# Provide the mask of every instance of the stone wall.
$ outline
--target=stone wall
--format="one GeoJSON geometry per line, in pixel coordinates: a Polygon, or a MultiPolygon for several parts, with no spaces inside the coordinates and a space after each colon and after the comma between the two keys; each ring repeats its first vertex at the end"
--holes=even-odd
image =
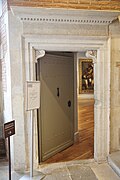
{"type": "Polygon", "coordinates": [[[120,0],[8,0],[9,4],[9,6],[24,6],[39,7],[52,8],[50,7],[55,8],[63,8],[80,9],[97,10],[120,10],[120,0]]]}
{"type": "Polygon", "coordinates": [[[2,70],[2,65],[0,60],[0,139],[2,136],[2,124],[3,126],[2,121],[3,123],[2,118],[2,72],[1,74],[2,70]]]}
{"type": "Polygon", "coordinates": [[[2,82],[4,92],[5,91],[7,90],[6,79],[6,65],[5,56],[7,52],[7,38],[6,29],[7,31],[6,27],[5,20],[4,22],[6,11],[7,13],[7,6],[8,8],[7,4],[7,0],[2,0],[2,16],[0,18],[0,38],[1,54],[1,63],[2,67],[1,71],[2,69],[2,75],[1,73],[2,77],[2,82]]]}
{"type": "Polygon", "coordinates": [[[7,50],[7,29],[5,21],[6,17],[6,15],[8,8],[7,0],[2,0],[1,4],[2,6],[2,15],[0,17],[0,158],[5,158],[6,156],[5,140],[4,138],[3,131],[4,117],[4,97],[7,90],[7,76],[6,72],[7,56],[6,58],[7,50]]]}
{"type": "Polygon", "coordinates": [[[6,68],[5,55],[7,51],[7,47],[6,32],[6,27],[4,21],[4,17],[7,10],[7,0],[2,0],[2,16],[0,18],[0,52],[1,50],[0,55],[0,137],[4,136],[3,135],[2,129],[3,127],[3,90],[6,91],[6,68]]]}
{"type": "MultiPolygon", "coordinates": [[[[28,167],[29,161],[28,157],[29,153],[29,132],[27,132],[30,122],[26,123],[26,115],[24,111],[24,93],[25,71],[25,61],[29,62],[28,53],[25,57],[24,51],[28,45],[26,45],[24,41],[27,41],[23,35],[29,35],[31,34],[42,35],[44,31],[44,35],[55,35],[53,34],[62,35],[71,35],[71,37],[74,35],[80,36],[78,35],[96,36],[98,39],[98,36],[108,36],[108,29],[105,24],[101,29],[99,25],[94,25],[95,30],[93,32],[93,26],[91,25],[67,24],[68,25],[60,24],[54,25],[53,23],[49,24],[43,22],[43,24],[37,22],[21,21],[9,11],[9,18],[1,24],[4,27],[2,32],[6,36],[2,36],[3,51],[5,56],[2,61],[6,67],[1,69],[7,70],[7,80],[4,78],[4,106],[5,121],[12,120],[10,119],[15,118],[16,122],[16,134],[13,140],[13,148],[14,154],[12,153],[14,161],[14,165],[15,169],[20,169],[28,167]],[[9,51],[7,51],[7,55],[6,57],[7,43],[9,47],[9,51]],[[12,86],[12,92],[10,91],[12,86]],[[34,26],[31,24],[34,23],[34,26]],[[10,99],[12,96],[12,100],[10,99]]],[[[99,0],[80,0],[70,0],[63,0],[43,0],[43,2],[36,0],[9,0],[9,6],[25,6],[62,8],[86,9],[91,10],[89,9],[114,10],[120,10],[120,0],[105,0],[107,1],[99,0]]],[[[100,143],[97,150],[96,149],[98,158],[104,159],[108,153],[104,144],[107,144],[104,137],[107,137],[106,130],[104,127],[108,122],[104,116],[102,109],[96,116],[97,122],[100,130],[95,132],[98,135],[96,139],[96,143],[99,137],[99,132],[102,128],[102,136],[100,136],[102,144],[102,147],[100,143]],[[98,150],[98,149],[100,149],[100,154],[98,150]],[[100,119],[97,117],[100,116],[100,119]]],[[[118,128],[116,132],[116,124],[114,124],[116,109],[114,108],[111,114],[111,123],[112,127],[115,127],[111,129],[111,147],[116,149],[115,141],[118,132],[118,128]],[[115,134],[114,138],[113,135],[115,130],[115,134]]],[[[111,93],[114,93],[113,97],[110,102],[116,97],[115,93],[114,89],[116,80],[114,80],[111,85],[111,93]]],[[[113,43],[113,54],[112,63],[114,63],[114,45],[116,43],[118,36],[116,39],[112,39],[113,43]]],[[[98,98],[96,106],[100,108],[101,104],[98,98]]],[[[2,71],[3,77],[6,77],[6,71],[2,71]]],[[[104,93],[103,92],[104,86],[101,86],[100,92],[104,93]]],[[[34,39],[34,37],[31,41],[33,42],[33,40],[37,41],[40,38],[34,39]]],[[[116,79],[116,74],[110,77],[116,79]]],[[[6,10],[7,8],[7,4],[5,0],[3,0],[6,4],[6,10]]],[[[117,47],[120,47],[119,43],[117,43],[117,47]]],[[[118,122],[118,117],[116,117],[116,122],[118,122]]],[[[45,42],[48,43],[47,37],[45,42]]],[[[106,111],[105,107],[103,111],[106,111]]],[[[117,143],[117,145],[119,141],[119,137],[117,143]]],[[[107,91],[105,93],[109,90],[106,87],[107,91]]],[[[36,7],[35,11],[38,9],[36,7]]],[[[117,57],[115,61],[117,62],[117,57]]],[[[99,68],[99,65],[96,66],[99,68]]],[[[117,48],[117,52],[119,52],[117,48]]],[[[103,98],[105,97],[101,95],[103,98]]],[[[101,100],[103,103],[103,99],[101,100]]],[[[56,43],[56,36],[55,41],[56,43]]],[[[51,40],[54,41],[54,39],[51,40]]]]}
{"type": "Polygon", "coordinates": [[[120,150],[120,23],[117,21],[110,26],[111,44],[111,105],[110,122],[110,152],[120,150]]]}
{"type": "MultiPolygon", "coordinates": [[[[106,156],[108,155],[109,147],[108,148],[109,140],[109,130],[108,126],[109,118],[109,113],[107,105],[109,105],[109,73],[109,59],[106,54],[107,50],[108,24],[100,23],[101,12],[98,17],[99,21],[98,25],[94,19],[95,24],[84,24],[74,21],[79,19],[80,14],[75,11],[74,13],[75,19],[72,23],[73,11],[66,11],[55,9],[50,13],[51,9],[43,9],[43,10],[36,8],[37,9],[31,8],[27,9],[18,7],[14,7],[12,12],[9,12],[9,45],[11,64],[11,85],[12,89],[11,93],[12,97],[12,113],[13,117],[16,121],[16,134],[13,138],[14,158],[14,167],[16,170],[28,168],[29,166],[30,140],[30,117],[29,112],[26,112],[25,107],[25,82],[30,79],[34,77],[34,65],[33,61],[34,53],[33,49],[42,49],[54,51],[65,51],[78,52],[81,50],[86,51],[86,48],[93,49],[100,48],[99,54],[99,58],[97,63],[95,63],[96,69],[96,80],[97,78],[95,101],[96,99],[95,110],[95,124],[97,124],[95,127],[95,159],[98,161],[106,160],[106,156]],[[41,19],[41,16],[45,20],[51,19],[62,20],[67,20],[63,22],[56,21],[54,22],[36,21],[41,19]],[[30,18],[32,13],[34,18],[30,18]],[[69,23],[67,21],[69,13],[69,23]],[[57,14],[57,17],[54,15],[57,14]]],[[[35,145],[34,164],[37,164],[38,153],[37,144],[38,136],[37,132],[37,128],[35,128],[34,138],[35,140],[35,145]]],[[[83,19],[85,19],[88,12],[84,12],[83,19]]],[[[107,17],[107,21],[110,15],[104,14],[103,18],[107,17]]],[[[86,23],[89,22],[89,15],[88,13],[86,23]]],[[[96,17],[97,19],[96,11],[93,18],[96,17]]]]}
{"type": "Polygon", "coordinates": [[[6,92],[7,87],[6,76],[6,62],[5,58],[7,51],[7,38],[6,29],[5,18],[8,7],[7,4],[7,0],[2,0],[0,5],[2,5],[2,8],[1,13],[3,14],[0,14],[0,158],[5,158],[6,154],[5,144],[5,140],[3,134],[3,130],[4,118],[3,114],[4,110],[4,105],[3,101],[4,97],[4,93],[2,92],[6,92]]]}

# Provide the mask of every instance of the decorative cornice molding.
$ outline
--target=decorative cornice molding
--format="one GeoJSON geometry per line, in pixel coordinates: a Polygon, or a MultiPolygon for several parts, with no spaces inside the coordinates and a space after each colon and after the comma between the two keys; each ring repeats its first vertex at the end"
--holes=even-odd
{"type": "Polygon", "coordinates": [[[26,21],[29,22],[39,22],[44,23],[42,22],[49,23],[63,23],[67,24],[65,23],[69,24],[67,23],[72,24],[97,24],[106,25],[112,23],[112,20],[99,19],[93,18],[86,18],[82,17],[76,18],[71,18],[61,17],[63,18],[59,17],[46,17],[48,16],[44,17],[46,16],[42,17],[43,16],[39,17],[31,16],[26,17],[28,16],[24,16],[19,18],[21,19],[19,20],[26,22],[26,21]]]}
{"type": "Polygon", "coordinates": [[[78,10],[72,10],[54,9],[36,8],[25,8],[17,7],[13,6],[15,7],[11,7],[11,10],[14,15],[18,17],[21,21],[26,22],[52,23],[56,23],[75,24],[92,24],[107,25],[111,23],[112,23],[113,20],[117,19],[120,14],[120,12],[116,12],[98,11],[78,10]]]}

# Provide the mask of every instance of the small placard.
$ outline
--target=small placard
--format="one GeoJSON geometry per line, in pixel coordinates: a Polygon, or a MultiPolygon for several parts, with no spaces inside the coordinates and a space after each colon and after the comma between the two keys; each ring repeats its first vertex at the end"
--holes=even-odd
{"type": "Polygon", "coordinates": [[[5,138],[6,138],[15,134],[15,120],[13,120],[13,121],[5,123],[4,126],[4,130],[5,138]]]}
{"type": "Polygon", "coordinates": [[[26,110],[27,110],[30,111],[28,110],[38,109],[40,106],[40,81],[27,81],[27,105],[26,110]]]}

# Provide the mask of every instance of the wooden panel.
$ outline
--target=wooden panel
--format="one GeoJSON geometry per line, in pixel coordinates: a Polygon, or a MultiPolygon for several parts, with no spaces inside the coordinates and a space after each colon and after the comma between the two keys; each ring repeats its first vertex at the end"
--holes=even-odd
{"type": "Polygon", "coordinates": [[[89,159],[94,157],[94,100],[92,100],[86,99],[88,100],[83,100],[79,101],[78,119],[79,137],[79,141],[72,146],[63,151],[62,151],[46,161],[43,163],[50,163],[68,161],[72,160],[89,159]]]}

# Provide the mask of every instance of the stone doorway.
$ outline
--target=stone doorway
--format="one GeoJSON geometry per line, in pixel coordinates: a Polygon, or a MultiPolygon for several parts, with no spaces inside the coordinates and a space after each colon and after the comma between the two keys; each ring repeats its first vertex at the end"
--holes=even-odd
{"type": "MultiPolygon", "coordinates": [[[[105,139],[101,141],[101,131],[102,131],[104,130],[104,136],[106,132],[107,133],[104,128],[103,130],[101,126],[101,130],[100,131],[100,125],[105,126],[101,124],[100,123],[100,119],[99,119],[102,114],[104,114],[103,116],[108,116],[108,114],[105,115],[104,113],[107,113],[107,111],[104,112],[104,109],[102,109],[101,104],[100,95],[101,95],[99,91],[97,93],[97,88],[103,88],[99,86],[101,85],[99,84],[98,83],[98,76],[100,79],[100,77],[103,78],[98,73],[100,73],[101,69],[98,68],[102,67],[101,68],[105,65],[103,64],[104,60],[104,54],[103,50],[97,50],[97,56],[98,54],[97,59],[94,55],[94,51],[87,51],[88,54],[93,58],[94,62],[95,81],[95,90],[94,95],[95,99],[94,114],[95,127],[94,128],[94,159],[98,161],[101,161],[106,159],[107,155],[105,156],[103,156],[102,153],[104,152],[99,153],[100,156],[98,158],[98,152],[102,150],[101,149],[99,145],[99,143],[103,143],[100,145],[104,146],[108,145],[104,141],[109,142],[109,139],[105,139]],[[102,62],[98,62],[99,59],[100,61],[100,56],[101,58],[103,54],[103,60],[102,62]],[[99,127],[98,128],[98,124],[100,124],[99,127]],[[99,96],[99,100],[97,99],[99,96]],[[100,66],[101,65],[103,66],[100,66]],[[97,71],[97,74],[96,72],[97,71]]],[[[74,103],[75,109],[74,116],[75,118],[79,118],[77,116],[77,87],[77,79],[76,77],[78,76],[73,76],[75,77],[74,81],[75,85],[75,92],[74,97],[75,105],[74,103]]],[[[77,119],[75,121],[75,126],[73,127],[76,127],[75,131],[76,137],[77,135],[77,119]]],[[[107,148],[109,149],[109,145],[108,147],[105,148],[106,147],[102,148],[105,150],[106,148],[106,154],[107,152],[107,148]]],[[[75,61],[75,69],[77,64],[75,61]]],[[[40,50],[36,50],[37,54],[38,52],[40,50]]],[[[104,76],[103,79],[103,81],[105,81],[104,76]]],[[[109,42],[105,42],[103,43],[107,43],[109,42]]],[[[103,97],[102,95],[101,99],[103,97]]],[[[106,128],[108,128],[107,125],[106,128]]],[[[70,49],[65,49],[68,50],[70,49]]],[[[108,121],[109,123],[109,118],[108,121]]],[[[102,137],[103,139],[103,134],[102,137]]],[[[103,123],[105,123],[104,121],[103,123]]],[[[107,138],[109,138],[108,136],[107,138]]],[[[104,154],[105,155],[105,151],[104,154]]],[[[76,71],[75,72],[76,74],[76,71]]],[[[107,95],[108,97],[108,94],[107,95]]]]}
{"type": "MultiPolygon", "coordinates": [[[[39,126],[39,132],[38,136],[39,136],[38,142],[39,144],[38,148],[39,158],[39,163],[48,163],[59,162],[84,159],[89,159],[94,158],[94,99],[93,94],[91,94],[93,98],[91,99],[84,99],[79,101],[79,98],[77,94],[77,100],[78,104],[77,108],[78,110],[77,115],[78,113],[77,126],[77,132],[79,133],[74,132],[74,144],[70,147],[57,153],[51,157],[44,161],[40,160],[41,158],[40,148],[42,148],[41,145],[41,132],[42,130],[39,126]],[[84,113],[82,112],[83,110],[84,112],[84,113]],[[83,113],[84,115],[84,116],[82,115],[83,113]],[[86,123],[87,121],[87,125],[86,123]]],[[[52,52],[47,52],[44,54],[50,54],[50,55],[71,57],[74,58],[74,61],[77,62],[76,56],[76,53],[70,52],[61,52],[55,51],[57,52],[50,51],[52,52]]],[[[38,119],[38,123],[40,127],[40,114],[38,113],[39,114],[38,119]]],[[[42,61],[42,59],[39,59],[37,64],[41,63],[40,62],[40,60],[42,61]]],[[[77,73],[77,77],[73,77],[76,79],[79,76],[77,73]]],[[[37,72],[39,73],[40,69],[38,68],[37,72]]],[[[79,88],[79,84],[77,84],[78,89],[79,88]]],[[[40,53],[39,55],[37,54],[38,57],[40,57],[40,53]]],[[[85,94],[88,96],[89,96],[89,94],[85,94]]],[[[39,75],[38,76],[38,81],[39,79],[39,75]]],[[[50,130],[47,127],[48,131],[50,130]]],[[[76,71],[75,68],[74,71],[76,71]]],[[[76,123],[75,121],[74,124],[76,123]]]]}
{"type": "MultiPolygon", "coordinates": [[[[23,167],[26,163],[29,168],[29,154],[30,146],[29,148],[30,137],[29,139],[30,131],[30,125],[29,121],[30,117],[29,113],[26,112],[25,107],[25,82],[28,80],[35,80],[35,67],[37,54],[40,50],[51,51],[64,51],[77,52],[86,51],[90,50],[89,57],[90,55],[94,59],[95,81],[94,97],[95,101],[94,110],[94,120],[95,124],[94,129],[94,159],[99,162],[101,161],[105,161],[109,153],[109,135],[110,131],[109,126],[109,119],[110,91],[110,41],[108,37],[108,26],[116,16],[112,13],[107,12],[100,14],[97,12],[87,12],[75,11],[69,10],[69,14],[65,9],[63,14],[58,10],[44,10],[28,8],[23,10],[19,7],[13,7],[9,15],[10,21],[10,45],[9,43],[10,51],[11,67],[11,71],[14,72],[14,69],[17,69],[18,79],[14,76],[14,73],[12,73],[11,78],[12,79],[11,86],[12,87],[11,94],[12,99],[13,103],[12,112],[17,120],[16,126],[18,130],[18,132],[14,138],[15,140],[13,146],[16,152],[14,158],[16,169],[23,167]],[[93,54],[90,54],[94,51],[97,51],[97,58],[94,58],[93,54]],[[25,148],[20,145],[21,140],[22,141],[25,148]],[[21,156],[24,156],[22,161],[19,160],[21,156]],[[54,12],[57,12],[56,17],[54,12]],[[23,97],[23,99],[21,98],[18,99],[18,97],[23,97]],[[19,154],[17,152],[19,147],[19,154]],[[16,104],[17,101],[20,104],[16,104]],[[18,127],[23,126],[20,128],[18,127]]],[[[74,126],[75,136],[77,139],[77,78],[75,78],[74,81],[75,92],[74,97],[74,118],[75,122],[74,126]]],[[[35,164],[38,164],[38,144],[37,125],[35,122],[35,132],[34,136],[35,142],[35,155],[34,153],[35,164]]],[[[74,77],[77,77],[77,71],[74,72],[74,77]]],[[[77,62],[75,62],[74,67],[76,70],[77,62]]],[[[36,123],[36,113],[34,119],[36,123]]]]}

